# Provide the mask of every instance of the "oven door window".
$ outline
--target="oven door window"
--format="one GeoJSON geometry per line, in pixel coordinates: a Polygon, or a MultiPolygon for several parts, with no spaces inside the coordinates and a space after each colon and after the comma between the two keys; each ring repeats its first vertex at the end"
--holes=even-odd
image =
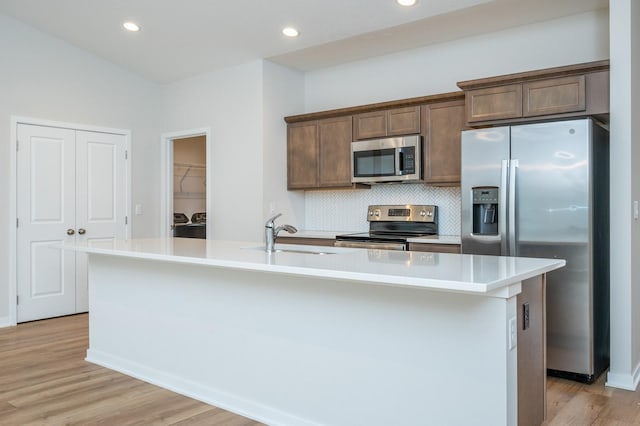
{"type": "Polygon", "coordinates": [[[396,176],[395,164],[396,166],[395,155],[396,150],[393,148],[388,149],[361,151],[354,151],[354,162],[353,167],[354,173],[354,177],[396,176]]]}

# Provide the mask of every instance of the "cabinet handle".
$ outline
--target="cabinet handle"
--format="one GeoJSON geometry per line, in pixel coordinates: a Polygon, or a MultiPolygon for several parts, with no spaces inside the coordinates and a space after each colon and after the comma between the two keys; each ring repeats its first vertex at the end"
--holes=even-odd
{"type": "Polygon", "coordinates": [[[69,228],[69,230],[68,228],[66,232],[67,234],[68,235],[73,235],[75,234],[75,230],[71,228],[69,228]]]}
{"type": "Polygon", "coordinates": [[[80,235],[84,235],[86,232],[86,230],[82,228],[81,227],[78,231],[78,232],[80,235]]]}

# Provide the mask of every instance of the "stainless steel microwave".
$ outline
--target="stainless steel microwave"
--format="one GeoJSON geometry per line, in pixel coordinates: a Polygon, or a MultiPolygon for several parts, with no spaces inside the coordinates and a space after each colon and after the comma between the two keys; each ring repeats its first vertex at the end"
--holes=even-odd
{"type": "Polygon", "coordinates": [[[422,144],[420,135],[397,137],[362,141],[355,141],[351,143],[351,157],[352,183],[373,183],[418,181],[422,179],[422,144]]]}

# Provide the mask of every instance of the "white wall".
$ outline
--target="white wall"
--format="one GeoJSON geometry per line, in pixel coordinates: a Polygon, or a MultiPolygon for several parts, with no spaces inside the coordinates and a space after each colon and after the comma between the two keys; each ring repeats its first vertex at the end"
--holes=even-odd
{"type": "Polygon", "coordinates": [[[167,133],[207,127],[211,129],[211,152],[207,152],[208,162],[212,175],[210,194],[213,208],[207,212],[207,220],[212,234],[207,238],[258,241],[262,239],[263,214],[262,210],[263,196],[263,95],[262,60],[247,64],[223,69],[167,85],[162,90],[162,132],[167,133]]]}
{"type": "Polygon", "coordinates": [[[300,191],[287,191],[286,146],[287,134],[286,124],[283,117],[300,113],[304,107],[304,74],[270,62],[266,60],[263,64],[263,145],[264,149],[263,164],[263,186],[264,194],[262,214],[265,219],[275,213],[284,213],[277,223],[286,223],[303,228],[305,215],[304,193],[300,191]]]}
{"type": "MultiPolygon", "coordinates": [[[[629,110],[631,133],[630,137],[632,149],[632,173],[631,177],[632,187],[632,200],[640,201],[640,82],[637,78],[640,74],[640,3],[636,0],[629,0],[630,34],[629,39],[631,44],[627,54],[630,58],[629,85],[625,87],[616,86],[616,95],[628,92],[631,97],[631,106],[629,110]]],[[[640,222],[635,220],[632,227],[632,250],[626,254],[633,268],[631,284],[631,297],[627,299],[626,294],[622,300],[630,300],[632,316],[629,321],[633,325],[629,338],[631,345],[631,367],[630,372],[634,380],[634,389],[638,387],[640,380],[640,261],[640,222]]],[[[621,253],[613,253],[617,255],[621,253]]]]}
{"type": "Polygon", "coordinates": [[[640,200],[640,108],[640,85],[637,78],[640,72],[640,3],[635,0],[610,0],[611,44],[611,162],[612,168],[611,185],[611,367],[607,379],[607,385],[635,390],[640,380],[640,286],[640,222],[633,219],[633,200],[640,200]]]}
{"type": "Polygon", "coordinates": [[[608,14],[605,9],[459,40],[320,70],[307,73],[305,80],[305,111],[309,112],[460,90],[455,82],[466,80],[609,58],[608,25],[608,14]]]}
{"type": "Polygon", "coordinates": [[[153,235],[158,227],[156,215],[152,214],[158,203],[158,191],[149,191],[156,179],[159,154],[155,148],[158,130],[154,127],[158,109],[158,86],[95,56],[38,31],[4,15],[0,15],[0,111],[0,209],[0,222],[2,229],[0,236],[0,324],[8,323],[9,305],[9,286],[15,285],[9,278],[9,253],[15,250],[8,242],[10,213],[9,206],[10,180],[10,116],[14,115],[81,124],[132,130],[132,151],[133,173],[132,204],[144,204],[146,215],[133,218],[133,231],[135,236],[153,235]]]}

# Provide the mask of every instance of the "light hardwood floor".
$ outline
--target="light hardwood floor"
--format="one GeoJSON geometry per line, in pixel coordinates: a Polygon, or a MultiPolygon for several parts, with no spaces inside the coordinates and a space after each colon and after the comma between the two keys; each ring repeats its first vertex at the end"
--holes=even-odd
{"type": "MultiPolygon", "coordinates": [[[[261,425],[259,423],[84,361],[85,352],[88,345],[88,316],[85,314],[22,324],[15,327],[0,329],[0,425],[119,425],[219,425],[232,426],[261,425]]],[[[548,417],[544,425],[640,425],[640,391],[632,392],[604,387],[604,376],[591,386],[554,378],[548,378],[548,417]]]]}
{"type": "Polygon", "coordinates": [[[47,425],[213,425],[237,426],[260,425],[259,423],[110,370],[84,361],[88,344],[88,314],[79,315],[21,324],[16,327],[0,329],[0,426],[47,425]]]}

